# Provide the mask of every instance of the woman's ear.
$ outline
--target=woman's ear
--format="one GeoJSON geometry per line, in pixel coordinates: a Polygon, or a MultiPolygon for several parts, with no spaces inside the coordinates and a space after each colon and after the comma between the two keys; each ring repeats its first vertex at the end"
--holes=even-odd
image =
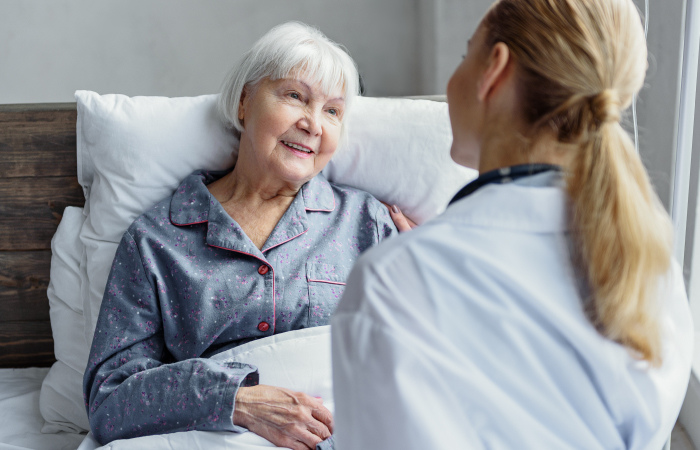
{"type": "Polygon", "coordinates": [[[247,97],[247,87],[244,87],[241,93],[241,95],[239,103],[238,114],[237,114],[239,122],[243,125],[245,113],[245,101],[247,97]]]}
{"type": "Polygon", "coordinates": [[[501,42],[499,42],[494,45],[486,62],[486,67],[477,86],[477,97],[480,102],[485,101],[492,94],[494,90],[498,88],[504,80],[510,76],[510,71],[507,70],[511,57],[508,46],[501,42]]]}

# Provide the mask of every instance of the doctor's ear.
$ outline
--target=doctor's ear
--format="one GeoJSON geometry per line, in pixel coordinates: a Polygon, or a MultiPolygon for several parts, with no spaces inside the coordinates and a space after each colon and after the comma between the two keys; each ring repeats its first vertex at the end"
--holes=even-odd
{"type": "Polygon", "coordinates": [[[511,56],[508,46],[504,43],[498,42],[493,47],[485,62],[485,68],[479,81],[477,87],[477,97],[480,102],[484,102],[511,74],[510,66],[511,56]]]}

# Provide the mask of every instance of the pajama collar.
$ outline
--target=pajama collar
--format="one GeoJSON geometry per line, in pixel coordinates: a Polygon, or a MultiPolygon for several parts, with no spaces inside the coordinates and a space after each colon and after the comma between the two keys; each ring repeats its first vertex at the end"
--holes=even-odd
{"type": "Polygon", "coordinates": [[[335,199],[330,183],[320,174],[305,183],[297,194],[289,207],[272,232],[261,250],[256,247],[239,226],[224,209],[222,205],[211,195],[206,186],[231,171],[198,171],[185,178],[173,195],[170,205],[170,221],[177,226],[187,226],[207,223],[208,229],[206,240],[208,245],[248,254],[264,260],[264,253],[269,250],[305,233],[308,229],[307,212],[329,212],[335,210],[335,199]]]}

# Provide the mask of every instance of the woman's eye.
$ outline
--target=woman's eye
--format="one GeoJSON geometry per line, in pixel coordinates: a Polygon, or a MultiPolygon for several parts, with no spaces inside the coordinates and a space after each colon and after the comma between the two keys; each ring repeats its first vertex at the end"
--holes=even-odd
{"type": "Polygon", "coordinates": [[[337,116],[338,114],[338,110],[333,108],[329,109],[328,112],[332,115],[337,116]]]}
{"type": "Polygon", "coordinates": [[[290,97],[294,99],[300,99],[300,97],[298,93],[294,92],[292,93],[290,93],[290,97]]]}

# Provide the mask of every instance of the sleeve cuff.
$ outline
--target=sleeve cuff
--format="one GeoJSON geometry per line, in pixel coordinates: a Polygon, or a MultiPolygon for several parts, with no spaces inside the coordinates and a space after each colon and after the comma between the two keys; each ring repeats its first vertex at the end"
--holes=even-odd
{"type": "Polygon", "coordinates": [[[316,450],[333,450],[335,449],[334,442],[334,436],[330,436],[329,438],[316,445],[316,450]]]}
{"type": "Polygon", "coordinates": [[[249,387],[259,385],[259,375],[257,367],[248,364],[234,363],[230,362],[226,364],[229,368],[234,369],[241,375],[236,383],[234,377],[229,376],[228,385],[224,393],[222,413],[226,417],[229,425],[226,429],[237,433],[247,432],[249,429],[233,424],[233,414],[235,410],[235,400],[237,392],[240,387],[249,387]]]}

